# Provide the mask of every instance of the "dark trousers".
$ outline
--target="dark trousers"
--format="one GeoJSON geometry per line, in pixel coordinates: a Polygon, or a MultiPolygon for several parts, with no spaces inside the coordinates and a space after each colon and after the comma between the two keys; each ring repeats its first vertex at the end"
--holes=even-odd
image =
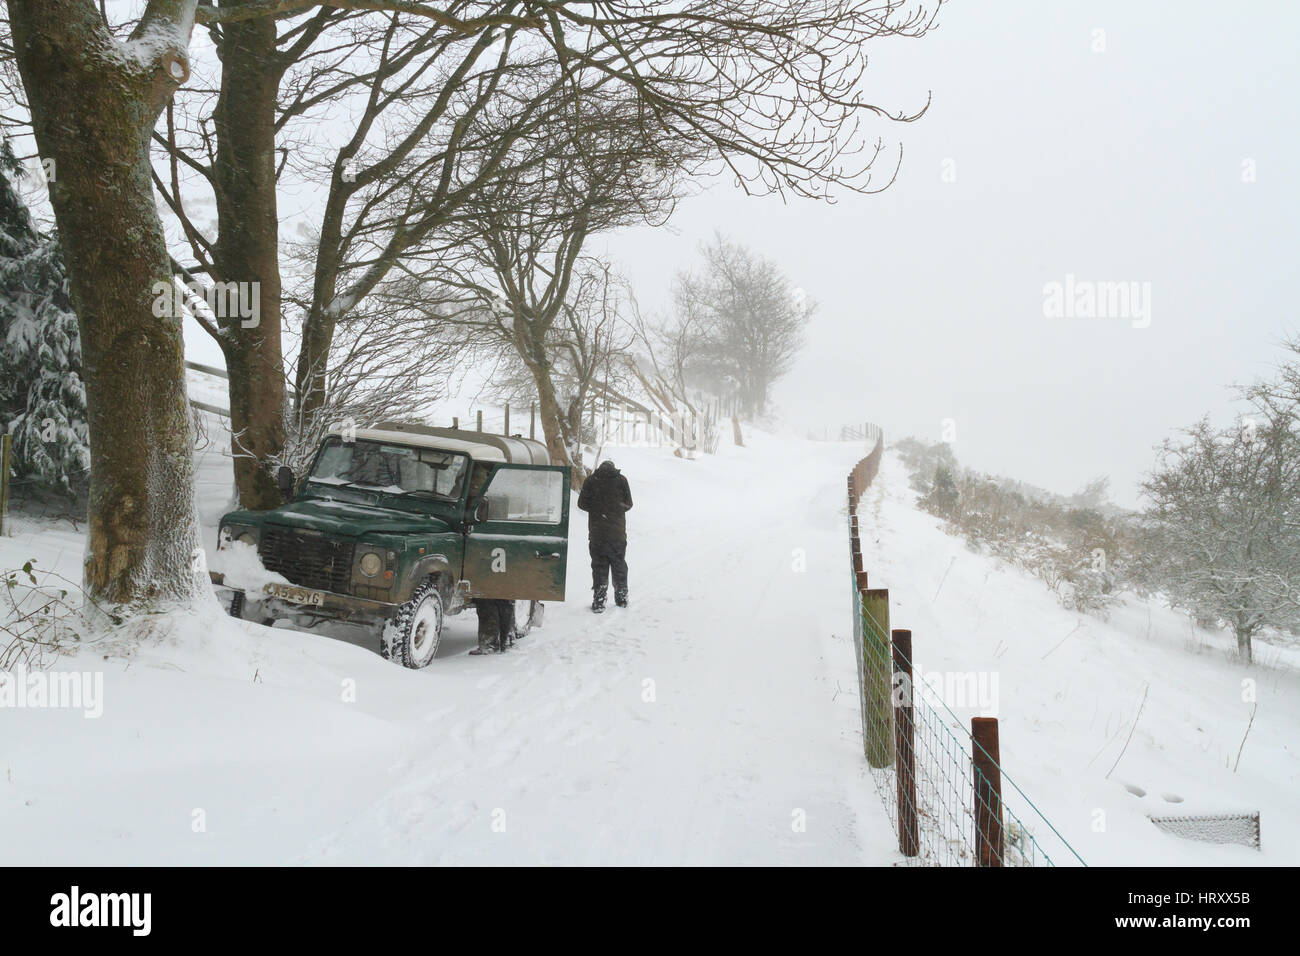
{"type": "Polygon", "coordinates": [[[504,649],[505,644],[513,640],[515,629],[515,606],[512,600],[484,599],[475,599],[475,606],[478,619],[478,643],[480,649],[504,649]]]}
{"type": "Polygon", "coordinates": [[[593,577],[593,589],[599,591],[606,588],[612,573],[614,587],[616,592],[626,592],[628,587],[628,567],[625,559],[626,541],[590,540],[589,547],[593,577]]]}

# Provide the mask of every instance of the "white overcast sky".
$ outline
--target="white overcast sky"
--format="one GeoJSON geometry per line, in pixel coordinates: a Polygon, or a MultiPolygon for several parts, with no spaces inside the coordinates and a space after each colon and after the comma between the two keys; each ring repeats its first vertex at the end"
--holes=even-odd
{"type": "Polygon", "coordinates": [[[939,439],[944,418],[955,421],[957,456],[967,464],[1069,493],[1097,474],[1111,475],[1113,499],[1130,506],[1157,441],[1208,411],[1227,422],[1234,408],[1228,386],[1266,373],[1280,359],[1279,341],[1300,330],[1296,309],[1299,191],[1296,173],[1300,84],[1296,79],[1300,3],[1102,2],[1095,0],[957,0],[944,6],[938,30],[920,40],[886,41],[875,47],[864,91],[882,107],[911,110],[932,92],[931,110],[917,123],[884,125],[881,134],[904,149],[899,181],[881,196],[846,196],[836,205],[746,198],[724,185],[681,205],[669,231],[645,229],[613,238],[609,245],[647,304],[661,303],[672,271],[689,263],[716,228],[778,262],[820,305],[799,365],[776,392],[782,417],[802,428],[873,419],[888,433],[939,439]],[[1112,319],[1046,319],[1042,286],[1070,274],[1087,279],[1151,283],[1150,327],[1112,319]],[[1243,183],[1243,161],[1254,161],[1258,181],[1243,183]],[[1105,52],[1093,52],[1096,29],[1104,31],[1105,52]],[[942,180],[947,159],[957,182],[942,180]]]}

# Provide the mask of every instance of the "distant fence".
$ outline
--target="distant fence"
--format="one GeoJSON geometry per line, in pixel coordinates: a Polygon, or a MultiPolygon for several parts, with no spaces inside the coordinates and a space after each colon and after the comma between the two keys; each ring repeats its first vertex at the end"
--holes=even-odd
{"type": "Polygon", "coordinates": [[[1000,763],[997,718],[972,717],[968,726],[954,714],[926,680],[914,681],[912,631],[890,628],[889,589],[869,587],[860,544],[858,504],[879,471],[884,444],[881,428],[869,424],[841,432],[850,439],[873,442],[872,451],[855,465],[847,479],[854,640],[864,752],[875,786],[897,831],[898,848],[909,864],[929,866],[1050,866],[1085,862],[1007,775],[1000,763]]]}
{"type": "MultiPolygon", "coordinates": [[[[698,410],[680,412],[670,415],[649,407],[621,402],[595,402],[586,407],[582,416],[592,443],[598,446],[680,447],[692,451],[716,452],[720,441],[722,418],[739,413],[739,402],[701,394],[697,400],[698,410]]],[[[451,415],[451,427],[505,435],[523,435],[524,417],[521,409],[515,409],[513,419],[511,404],[486,409],[470,409],[466,415],[451,415]]],[[[217,367],[185,361],[187,369],[224,379],[228,378],[227,371],[217,367]]],[[[537,407],[533,402],[527,412],[527,437],[536,439],[538,427],[537,407]]],[[[191,399],[192,407],[226,418],[231,417],[228,409],[191,399]]]]}

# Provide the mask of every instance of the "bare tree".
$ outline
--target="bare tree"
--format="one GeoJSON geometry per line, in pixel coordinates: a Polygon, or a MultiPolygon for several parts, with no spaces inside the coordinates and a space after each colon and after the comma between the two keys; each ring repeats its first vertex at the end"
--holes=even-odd
{"type": "MultiPolygon", "coordinates": [[[[468,358],[458,340],[412,320],[411,313],[393,309],[390,302],[377,298],[367,307],[354,311],[341,327],[323,376],[325,402],[311,406],[297,402],[290,404],[283,447],[268,460],[272,466],[287,465],[298,476],[305,471],[325,434],[332,428],[365,428],[381,421],[419,420],[427,415],[432,405],[446,395],[446,384],[458,362],[468,358]]],[[[232,448],[238,448],[237,454],[253,454],[232,436],[232,448]]]]}
{"type": "MultiPolygon", "coordinates": [[[[548,109],[562,89],[577,98],[616,91],[638,103],[638,123],[659,143],[689,145],[686,151],[732,173],[747,190],[822,195],[835,184],[873,192],[889,184],[873,182],[872,167],[883,146],[863,139],[858,120],[868,114],[907,122],[920,113],[891,115],[861,99],[857,89],[866,66],[864,40],[889,36],[920,36],[931,26],[937,9],[885,0],[864,3],[815,0],[692,2],[670,9],[642,0],[609,3],[455,2],[440,4],[347,0],[327,4],[232,0],[198,11],[222,54],[220,92],[210,129],[201,116],[191,134],[192,148],[181,148],[173,124],[159,140],[173,156],[170,181],[157,182],[177,216],[185,217],[178,173],[195,172],[218,194],[219,235],[205,238],[191,222],[183,225],[197,268],[220,281],[259,281],[264,324],[280,316],[278,280],[264,251],[274,245],[276,216],[272,168],[329,182],[310,271],[295,382],[300,402],[323,402],[319,370],[325,369],[339,322],[403,264],[419,260],[441,243],[465,202],[515,174],[511,141],[564,120],[548,109]],[[304,134],[326,113],[355,115],[355,126],[339,144],[313,141],[304,134]],[[492,139],[474,135],[475,127],[494,130],[492,139]],[[485,128],[476,121],[490,112],[496,121],[485,128]],[[278,35],[269,23],[273,17],[287,25],[278,35]]],[[[223,327],[231,372],[232,412],[247,410],[249,443],[262,449],[276,444],[277,377],[259,373],[282,362],[277,331],[223,327]]],[[[242,492],[254,500],[268,489],[266,476],[241,471],[242,492]]]]}
{"type": "Polygon", "coordinates": [[[766,411],[772,385],[789,370],[803,342],[804,329],[815,307],[808,298],[791,284],[775,264],[719,235],[703,250],[704,266],[698,274],[680,273],[674,291],[679,327],[698,330],[690,362],[690,375],[707,383],[717,394],[738,394],[747,413],[761,416],[766,411]]]}
{"type": "Polygon", "coordinates": [[[457,307],[438,312],[440,322],[477,328],[486,344],[508,346],[513,364],[527,374],[553,460],[571,465],[576,482],[585,477],[582,460],[582,414],[594,385],[608,390],[612,383],[611,350],[618,341],[631,342],[621,318],[622,288],[607,264],[582,253],[591,234],[625,224],[660,220],[672,206],[672,180],[645,171],[649,149],[634,122],[628,123],[623,103],[600,104],[593,99],[570,105],[583,114],[518,143],[515,168],[529,171],[495,186],[464,205],[454,249],[447,249],[428,273],[415,277],[413,300],[425,299],[428,286],[460,300],[457,307]]]}
{"type": "Polygon", "coordinates": [[[1293,524],[1300,502],[1300,461],[1295,434],[1282,419],[1259,424],[1245,419],[1234,428],[1219,431],[1204,419],[1185,431],[1185,440],[1163,444],[1158,465],[1142,486],[1152,505],[1147,513],[1153,532],[1157,580],[1173,604],[1185,608],[1202,621],[1225,621],[1235,633],[1239,655],[1248,662],[1252,657],[1252,639],[1263,627],[1300,628],[1300,549],[1293,524]]]}
{"type": "Polygon", "coordinates": [[[545,331],[535,327],[520,331],[514,306],[502,297],[485,309],[470,310],[443,320],[462,327],[466,334],[466,347],[494,361],[490,391],[498,398],[519,407],[536,401],[545,393],[552,401],[539,401],[543,434],[554,461],[570,465],[575,488],[587,475],[584,446],[599,443],[590,418],[597,406],[611,400],[649,410],[625,397],[631,380],[623,357],[636,337],[624,314],[626,287],[608,262],[594,257],[582,257],[574,264],[566,296],[550,326],[545,331]],[[530,355],[544,354],[544,364],[524,360],[525,348],[530,355]],[[540,347],[532,340],[541,334],[540,347]]]}

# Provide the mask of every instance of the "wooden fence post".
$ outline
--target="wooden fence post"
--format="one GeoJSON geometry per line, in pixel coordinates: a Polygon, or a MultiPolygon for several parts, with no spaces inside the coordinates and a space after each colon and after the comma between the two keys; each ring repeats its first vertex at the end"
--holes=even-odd
{"type": "Polygon", "coordinates": [[[510,434],[510,407],[509,403],[505,403],[504,408],[504,418],[503,435],[508,437],[510,434]]]}
{"type": "Polygon", "coordinates": [[[477,431],[482,433],[483,429],[483,413],[481,409],[477,411],[477,431]]]}
{"type": "Polygon", "coordinates": [[[996,718],[973,717],[971,723],[975,829],[976,843],[976,865],[983,867],[1002,867],[1004,851],[998,722],[996,718]]]}
{"type": "Polygon", "coordinates": [[[874,768],[886,768],[894,764],[894,733],[892,724],[891,665],[888,589],[868,589],[861,590],[862,618],[862,649],[866,704],[867,737],[864,748],[869,765],[874,768]]]}
{"type": "Polygon", "coordinates": [[[6,432],[0,439],[0,535],[3,535],[8,511],[10,487],[10,477],[12,450],[12,435],[6,432]]]}
{"type": "Polygon", "coordinates": [[[536,403],[530,403],[530,415],[529,438],[534,440],[535,436],[536,410],[536,403]]]}
{"type": "Polygon", "coordinates": [[[866,675],[864,671],[864,645],[862,603],[862,594],[868,587],[868,574],[864,571],[854,573],[853,609],[855,618],[854,623],[854,641],[859,697],[859,708],[862,726],[864,754],[868,737],[867,720],[867,704],[866,675]]]}
{"type": "Polygon", "coordinates": [[[904,856],[913,857],[919,854],[919,832],[917,808],[915,769],[912,654],[912,636],[910,630],[896,629],[892,631],[893,692],[896,762],[896,794],[899,850],[904,856]]]}

